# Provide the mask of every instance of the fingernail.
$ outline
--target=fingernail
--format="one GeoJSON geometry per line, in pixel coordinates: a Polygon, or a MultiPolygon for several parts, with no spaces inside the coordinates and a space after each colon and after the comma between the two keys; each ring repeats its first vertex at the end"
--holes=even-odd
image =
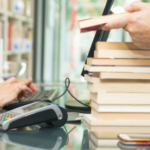
{"type": "Polygon", "coordinates": [[[32,80],[31,76],[29,79],[32,80]]]}

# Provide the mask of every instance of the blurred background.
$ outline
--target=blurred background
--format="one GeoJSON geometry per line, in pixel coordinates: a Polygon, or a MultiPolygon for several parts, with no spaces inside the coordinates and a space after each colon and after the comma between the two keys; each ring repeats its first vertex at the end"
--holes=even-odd
{"type": "MultiPolygon", "coordinates": [[[[4,62],[20,63],[21,65],[16,69],[15,65],[9,66],[9,72],[8,69],[8,65],[5,64],[5,72],[11,75],[14,73],[18,77],[24,79],[32,76],[35,82],[50,82],[48,83],[57,82],[63,82],[67,76],[74,82],[84,82],[83,78],[80,75],[89,50],[95,34],[95,32],[91,32],[80,34],[78,24],[78,20],[94,17],[101,16],[107,0],[0,0],[0,39],[3,39],[4,43],[4,62]],[[21,68],[23,65],[25,69],[18,73],[18,68],[21,68]]],[[[108,41],[132,41],[129,35],[121,29],[117,30],[112,30],[109,36],[108,41]]],[[[112,9],[113,13],[118,13],[122,12],[124,7],[129,5],[135,0],[115,0],[112,9]]],[[[140,0],[144,2],[149,2],[149,0],[140,0]]]]}

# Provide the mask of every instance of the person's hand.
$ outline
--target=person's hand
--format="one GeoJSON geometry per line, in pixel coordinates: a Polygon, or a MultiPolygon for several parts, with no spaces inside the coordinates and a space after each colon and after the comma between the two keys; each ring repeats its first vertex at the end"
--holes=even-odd
{"type": "MultiPolygon", "coordinates": [[[[14,77],[9,78],[7,81],[6,81],[0,84],[0,90],[2,86],[3,89],[3,86],[7,84],[20,83],[25,85],[29,87],[30,88],[30,92],[37,92],[38,90],[36,86],[32,83],[32,79],[31,78],[29,79],[22,80],[18,80],[14,77]]],[[[28,93],[27,91],[21,91],[23,92],[19,93],[18,98],[19,101],[21,101],[22,97],[26,97],[28,93]]]]}
{"type": "Polygon", "coordinates": [[[130,6],[125,8],[125,11],[129,12],[133,12],[132,13],[123,18],[120,18],[111,22],[107,23],[106,25],[101,28],[104,30],[108,30],[122,28],[126,31],[129,32],[130,35],[134,44],[135,45],[140,48],[143,49],[150,49],[150,5],[149,3],[135,2],[130,5],[130,6]]]}
{"type": "Polygon", "coordinates": [[[32,92],[29,87],[22,83],[12,83],[14,84],[10,83],[5,83],[7,82],[3,83],[2,83],[0,87],[0,108],[5,106],[7,104],[15,100],[22,91],[31,92],[32,92]]]}
{"type": "Polygon", "coordinates": [[[33,92],[37,92],[38,90],[36,86],[32,83],[32,79],[31,78],[23,80],[18,80],[14,77],[9,78],[7,81],[6,79],[6,83],[22,83],[28,86],[33,92]]]}

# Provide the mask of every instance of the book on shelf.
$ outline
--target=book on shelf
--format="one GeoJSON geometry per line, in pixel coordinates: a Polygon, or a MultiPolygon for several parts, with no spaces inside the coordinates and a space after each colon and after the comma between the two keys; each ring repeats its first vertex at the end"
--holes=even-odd
{"type": "MultiPolygon", "coordinates": [[[[133,120],[150,120],[149,117],[150,119],[150,112],[143,112],[145,113],[141,112],[143,113],[139,112],[133,112],[135,113],[128,111],[130,112],[110,112],[108,109],[108,112],[97,112],[99,111],[95,110],[95,106],[94,108],[92,104],[93,109],[92,107],[91,113],[94,117],[100,120],[107,120],[105,121],[110,120],[128,120],[126,121],[133,120]]],[[[108,108],[107,106],[106,110],[108,108]]],[[[140,108],[143,109],[145,108],[140,108]]]]}
{"type": "Polygon", "coordinates": [[[113,139],[109,138],[105,139],[100,138],[100,139],[96,137],[95,136],[94,134],[90,133],[90,138],[89,136],[90,139],[96,147],[112,147],[112,148],[117,146],[117,143],[120,141],[116,138],[117,139],[113,139]]]}
{"type": "Polygon", "coordinates": [[[126,73],[117,72],[119,73],[115,72],[103,72],[99,73],[100,80],[101,79],[133,79],[133,80],[135,79],[138,80],[136,79],[141,80],[150,80],[150,74],[148,73],[130,73],[124,72],[126,73]]]}
{"type": "Polygon", "coordinates": [[[30,17],[31,17],[32,13],[32,9],[31,11],[32,7],[32,1],[30,0],[26,0],[25,3],[25,16],[30,17]]]}
{"type": "Polygon", "coordinates": [[[97,30],[102,28],[103,25],[107,23],[123,17],[127,17],[126,16],[131,14],[129,13],[122,13],[120,14],[107,15],[103,16],[94,18],[92,18],[81,20],[80,19],[79,23],[80,32],[85,32],[97,30]]]}
{"type": "Polygon", "coordinates": [[[23,26],[22,40],[22,50],[25,51],[31,51],[32,49],[32,38],[33,40],[32,33],[32,29],[27,26],[23,26]]]}
{"type": "Polygon", "coordinates": [[[135,104],[139,105],[143,105],[146,104],[150,105],[150,99],[149,101],[150,95],[150,93],[104,93],[100,92],[94,93],[90,92],[90,99],[100,105],[107,104],[113,104],[111,105],[118,104],[131,104],[131,105],[135,103],[135,104]]]}
{"type": "Polygon", "coordinates": [[[0,20],[0,39],[4,40],[3,41],[3,50],[5,50],[5,44],[4,31],[5,25],[4,21],[0,20]]]}
{"type": "Polygon", "coordinates": [[[20,26],[19,24],[15,23],[9,22],[8,29],[8,50],[11,51],[20,51],[18,50],[27,51],[31,51],[32,47],[32,31],[29,27],[24,25],[25,26],[20,26]]]}
{"type": "Polygon", "coordinates": [[[102,80],[96,77],[91,77],[91,76],[86,74],[84,77],[84,78],[87,82],[87,87],[89,91],[94,93],[98,92],[115,93],[150,93],[150,81],[144,80],[102,80]]]}
{"type": "Polygon", "coordinates": [[[7,9],[7,1],[5,0],[0,0],[0,9],[4,11],[7,9]]]}
{"type": "MultiPolygon", "coordinates": [[[[31,0],[8,0],[8,11],[12,12],[16,14],[22,15],[28,17],[32,17],[33,13],[32,15],[33,11],[32,13],[33,3],[33,1],[31,0]]],[[[5,0],[0,0],[3,1],[7,1],[5,0]]]]}
{"type": "Polygon", "coordinates": [[[22,26],[21,26],[17,23],[10,23],[12,24],[11,33],[11,38],[10,36],[11,40],[11,45],[10,48],[11,46],[11,51],[17,51],[21,50],[22,38],[22,26]]]}
{"type": "Polygon", "coordinates": [[[150,73],[150,67],[143,67],[139,66],[141,67],[136,67],[122,66],[96,66],[84,65],[84,70],[91,72],[121,72],[125,73],[123,72],[138,73],[150,73]]]}
{"type": "Polygon", "coordinates": [[[86,128],[90,130],[90,134],[92,133],[96,138],[101,139],[116,139],[118,134],[123,133],[129,134],[133,133],[131,134],[138,133],[150,133],[150,129],[149,126],[143,126],[145,127],[139,126],[108,126],[110,125],[106,126],[101,126],[91,125],[84,120],[83,119],[83,123],[86,127],[86,128]]]}
{"type": "Polygon", "coordinates": [[[94,117],[93,115],[89,114],[84,114],[83,117],[84,121],[85,121],[91,126],[100,126],[98,127],[104,126],[108,126],[110,127],[115,126],[117,127],[122,126],[126,127],[127,126],[134,127],[138,126],[136,127],[142,127],[140,126],[145,127],[149,127],[150,125],[150,120],[139,120],[141,119],[137,120],[118,120],[120,119],[116,120],[100,120],[94,117]]]}
{"type": "Polygon", "coordinates": [[[11,51],[11,46],[12,40],[11,42],[12,38],[12,23],[9,22],[8,27],[8,51],[11,51]]]}
{"type": "Polygon", "coordinates": [[[87,58],[87,65],[94,66],[130,66],[130,67],[134,66],[132,67],[137,66],[149,66],[150,68],[150,59],[121,59],[117,58],[119,59],[104,58],[87,58]]]}

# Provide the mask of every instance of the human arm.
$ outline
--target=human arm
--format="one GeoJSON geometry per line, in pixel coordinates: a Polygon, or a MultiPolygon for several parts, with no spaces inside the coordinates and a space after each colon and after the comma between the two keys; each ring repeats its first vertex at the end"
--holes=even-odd
{"type": "Polygon", "coordinates": [[[150,49],[150,5],[149,3],[135,2],[130,5],[130,6],[125,8],[125,9],[127,12],[131,12],[132,13],[123,18],[120,18],[111,22],[107,23],[102,29],[104,30],[108,30],[122,28],[126,31],[129,32],[130,35],[134,44],[135,45],[140,48],[143,49],[150,49]]]}

